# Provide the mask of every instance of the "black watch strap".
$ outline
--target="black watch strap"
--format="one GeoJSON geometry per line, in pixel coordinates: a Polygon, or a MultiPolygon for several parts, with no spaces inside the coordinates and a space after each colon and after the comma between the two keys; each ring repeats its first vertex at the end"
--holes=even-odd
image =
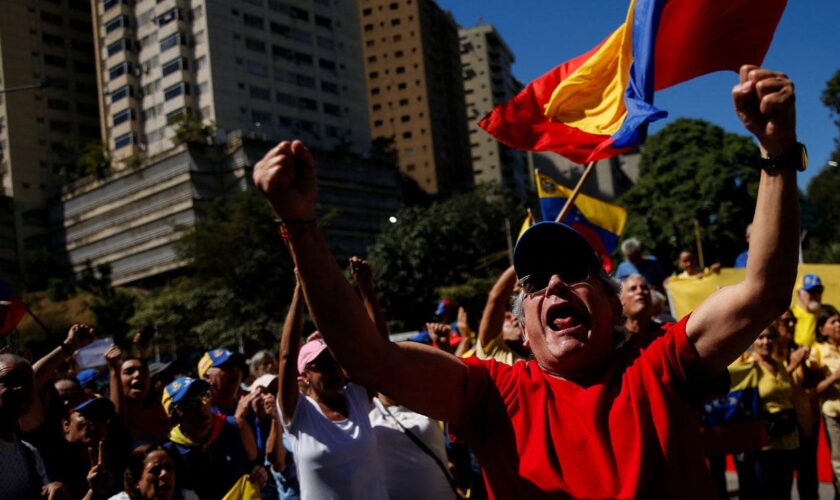
{"type": "Polygon", "coordinates": [[[806,169],[808,162],[807,148],[803,144],[797,142],[794,146],[790,147],[786,152],[780,155],[759,159],[759,165],[762,169],[770,171],[777,171],[792,170],[803,171],[806,169]]]}

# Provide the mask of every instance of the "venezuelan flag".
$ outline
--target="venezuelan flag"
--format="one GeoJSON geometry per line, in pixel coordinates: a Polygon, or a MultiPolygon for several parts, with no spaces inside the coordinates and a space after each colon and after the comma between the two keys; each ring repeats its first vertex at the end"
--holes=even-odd
{"type": "Polygon", "coordinates": [[[529,228],[536,223],[536,222],[530,209],[528,209],[526,218],[524,219],[519,231],[517,238],[517,242],[524,233],[529,228]]]}
{"type": "Polygon", "coordinates": [[[523,150],[556,152],[579,164],[610,157],[638,146],[646,140],[648,123],[665,117],[668,113],[653,106],[654,92],[711,72],[721,70],[738,70],[742,64],[761,64],[786,5],[786,0],[632,0],[624,23],[600,44],[588,52],[557,67],[531,83],[512,100],[497,107],[480,122],[480,126],[505,144],[523,150]]]}
{"type": "MultiPolygon", "coordinates": [[[[616,248],[627,218],[626,210],[622,207],[583,194],[579,194],[562,222],[568,224],[584,236],[599,256],[606,271],[611,272],[613,266],[609,256],[616,248]]],[[[559,184],[549,177],[537,173],[537,189],[544,220],[555,220],[571,194],[573,190],[559,184]]]]}

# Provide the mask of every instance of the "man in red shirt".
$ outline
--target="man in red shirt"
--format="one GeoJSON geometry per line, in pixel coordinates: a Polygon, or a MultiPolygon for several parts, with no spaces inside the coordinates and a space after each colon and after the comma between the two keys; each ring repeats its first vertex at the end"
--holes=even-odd
{"type": "Polygon", "coordinates": [[[509,366],[491,360],[459,359],[443,351],[412,343],[393,344],[381,337],[332,257],[315,221],[316,176],[311,155],[301,142],[281,142],[254,167],[254,182],[284,222],[284,231],[315,323],[344,369],[354,381],[382,393],[419,413],[451,422],[454,433],[471,444],[484,470],[489,492],[496,498],[586,497],[591,498],[678,497],[710,498],[713,493],[697,435],[696,416],[700,401],[699,387],[746,349],[757,335],[788,307],[796,274],[799,213],[795,170],[802,162],[802,147],[796,142],[793,85],[785,75],[745,65],[733,93],[736,111],[749,131],[759,140],[764,158],[747,270],[742,283],[719,290],[691,314],[664,332],[644,350],[617,343],[616,329],[621,327],[621,306],[612,282],[604,275],[590,247],[572,229],[552,222],[535,225],[522,237],[515,252],[515,270],[524,290],[518,300],[527,345],[535,359],[509,366]]]}

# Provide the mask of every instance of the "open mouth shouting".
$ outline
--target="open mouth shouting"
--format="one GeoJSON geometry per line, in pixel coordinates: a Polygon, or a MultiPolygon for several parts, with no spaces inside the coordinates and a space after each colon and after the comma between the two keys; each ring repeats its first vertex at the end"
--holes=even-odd
{"type": "Polygon", "coordinates": [[[553,333],[558,336],[572,337],[582,341],[585,339],[590,328],[590,320],[588,312],[581,306],[577,305],[570,301],[561,300],[548,305],[545,312],[545,323],[547,328],[553,333]]]}

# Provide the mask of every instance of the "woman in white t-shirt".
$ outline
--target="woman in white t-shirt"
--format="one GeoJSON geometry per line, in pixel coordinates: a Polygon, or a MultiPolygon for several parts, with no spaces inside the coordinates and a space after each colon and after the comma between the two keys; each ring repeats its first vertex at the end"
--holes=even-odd
{"type": "Polygon", "coordinates": [[[322,339],[311,340],[298,350],[298,344],[302,328],[303,302],[301,287],[297,284],[285,323],[280,344],[279,370],[281,378],[277,397],[283,424],[292,443],[302,499],[388,499],[387,492],[382,480],[375,439],[367,415],[372,407],[368,392],[363,388],[347,381],[341,369],[322,339]]]}

